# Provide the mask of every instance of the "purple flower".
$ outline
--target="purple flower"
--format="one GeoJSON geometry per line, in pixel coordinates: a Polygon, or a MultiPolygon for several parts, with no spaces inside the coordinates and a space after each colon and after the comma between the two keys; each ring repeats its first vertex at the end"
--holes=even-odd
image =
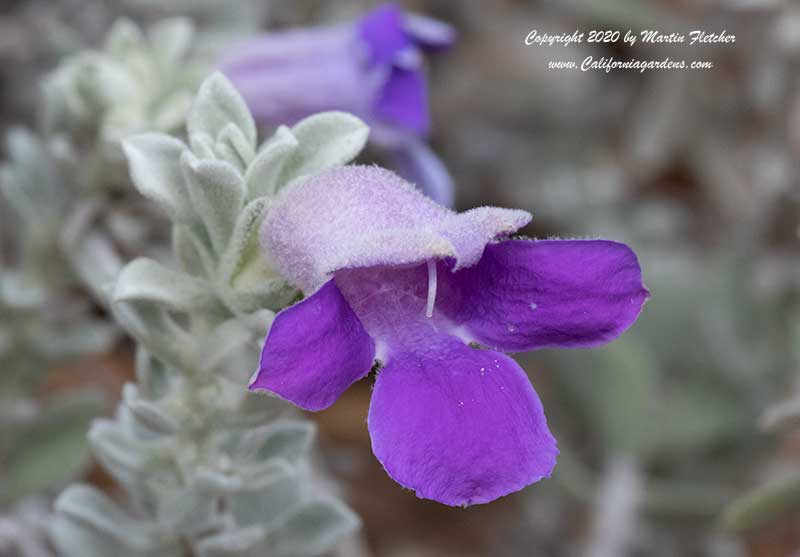
{"type": "Polygon", "coordinates": [[[374,453],[393,479],[422,496],[453,506],[488,502],[550,475],[558,452],[538,397],[520,366],[504,353],[547,347],[589,347],[612,341],[635,321],[648,295],[635,254],[624,244],[602,240],[531,240],[506,238],[531,220],[526,211],[484,207],[458,214],[432,202],[395,174],[377,167],[350,166],[331,170],[287,189],[263,222],[261,242],[268,259],[309,297],[279,313],[272,324],[251,389],[266,389],[309,411],[327,408],[350,385],[370,372],[376,359],[380,365],[369,410],[368,425],[374,453]]]}
{"type": "Polygon", "coordinates": [[[370,12],[355,22],[324,28],[309,28],[266,34],[236,47],[222,63],[222,68],[246,100],[258,122],[269,125],[291,124],[313,113],[329,110],[346,110],[364,119],[372,128],[371,138],[374,144],[387,152],[407,178],[417,181],[426,193],[441,203],[452,205],[452,182],[446,170],[424,141],[430,126],[426,82],[423,70],[423,53],[445,48],[454,42],[454,32],[448,25],[425,17],[404,14],[396,5],[387,4],[370,12]]]}

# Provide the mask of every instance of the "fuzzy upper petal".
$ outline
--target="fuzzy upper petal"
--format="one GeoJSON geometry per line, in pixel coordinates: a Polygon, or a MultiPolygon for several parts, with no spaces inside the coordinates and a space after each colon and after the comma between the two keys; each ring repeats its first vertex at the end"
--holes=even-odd
{"type": "Polygon", "coordinates": [[[307,292],[313,292],[338,269],[387,265],[405,265],[433,258],[453,257],[457,267],[467,267],[477,263],[487,242],[514,232],[530,220],[530,215],[524,211],[495,208],[482,208],[459,214],[437,204],[394,173],[377,167],[349,166],[330,170],[286,188],[265,219],[261,231],[261,243],[267,257],[285,277],[307,292]]]}

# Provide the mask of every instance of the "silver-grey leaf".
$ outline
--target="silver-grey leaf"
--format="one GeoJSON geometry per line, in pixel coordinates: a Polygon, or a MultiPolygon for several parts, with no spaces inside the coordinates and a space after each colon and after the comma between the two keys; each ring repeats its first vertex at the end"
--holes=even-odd
{"type": "Polygon", "coordinates": [[[224,127],[230,123],[235,124],[242,132],[249,143],[254,146],[256,142],[256,128],[255,123],[244,100],[229,80],[220,73],[215,73],[204,81],[199,90],[193,107],[188,117],[187,128],[190,136],[197,133],[205,134],[216,140],[224,127]]]}

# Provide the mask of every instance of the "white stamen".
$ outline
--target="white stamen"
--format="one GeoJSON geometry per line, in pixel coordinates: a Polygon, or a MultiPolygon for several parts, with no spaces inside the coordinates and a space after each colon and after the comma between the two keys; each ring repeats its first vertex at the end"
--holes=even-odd
{"type": "Polygon", "coordinates": [[[428,275],[428,291],[426,313],[426,317],[431,318],[433,314],[434,304],[435,304],[437,289],[437,269],[435,260],[431,259],[427,261],[428,275]]]}

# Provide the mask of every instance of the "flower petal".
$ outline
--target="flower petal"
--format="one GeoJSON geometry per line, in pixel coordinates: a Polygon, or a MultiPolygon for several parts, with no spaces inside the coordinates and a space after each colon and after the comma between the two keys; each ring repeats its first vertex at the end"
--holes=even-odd
{"type": "Polygon", "coordinates": [[[406,32],[417,46],[426,52],[437,52],[445,49],[453,45],[456,39],[456,33],[454,28],[450,25],[441,21],[423,15],[411,14],[406,14],[404,18],[404,27],[406,32]]]}
{"type": "Polygon", "coordinates": [[[474,265],[479,259],[487,242],[514,232],[530,220],[530,215],[524,211],[485,207],[459,214],[437,204],[392,172],[377,167],[347,166],[326,171],[285,189],[264,220],[261,231],[261,243],[268,261],[273,262],[283,275],[306,292],[312,292],[329,279],[331,274],[339,269],[388,265],[404,265],[436,258],[453,257],[458,267],[474,265]]]}
{"type": "Polygon", "coordinates": [[[516,362],[503,354],[470,348],[454,337],[440,335],[429,339],[430,343],[425,352],[393,354],[389,363],[378,375],[369,412],[368,424],[374,453],[392,478],[405,487],[415,490],[418,496],[454,506],[463,506],[487,502],[520,489],[550,475],[558,453],[555,441],[548,429],[541,404],[527,377],[516,362]]]}
{"type": "Polygon", "coordinates": [[[280,312],[273,322],[262,352],[260,367],[250,386],[251,390],[262,389],[270,391],[307,410],[321,410],[331,405],[346,388],[369,372],[373,363],[375,347],[373,342],[333,281],[329,281],[310,297],[280,312]]]}
{"type": "Polygon", "coordinates": [[[357,24],[359,36],[368,46],[371,66],[391,64],[399,53],[412,46],[412,42],[405,30],[402,10],[396,4],[386,4],[376,8],[360,18],[357,24]]]}
{"type": "Polygon", "coordinates": [[[487,246],[478,265],[452,273],[442,273],[442,308],[454,322],[464,327],[473,339],[491,348],[506,351],[522,351],[550,346],[571,347],[590,347],[611,341],[633,324],[649,294],[642,282],[641,270],[634,252],[625,244],[601,240],[510,240],[487,246]]]}
{"type": "Polygon", "coordinates": [[[255,119],[261,124],[274,126],[293,123],[316,112],[338,109],[358,114],[366,118],[383,82],[380,76],[371,76],[364,69],[360,54],[360,46],[350,27],[345,24],[333,27],[291,30],[263,35],[236,46],[221,64],[221,69],[245,99],[255,119]]]}
{"type": "Polygon", "coordinates": [[[421,70],[414,68],[404,68],[395,66],[391,68],[389,75],[380,92],[373,107],[374,118],[382,122],[396,126],[416,136],[423,136],[429,131],[429,116],[426,81],[421,70]]]}
{"type": "Polygon", "coordinates": [[[351,58],[358,48],[353,39],[351,28],[347,24],[322,28],[318,27],[287,29],[289,30],[266,33],[245,40],[233,45],[219,63],[224,73],[268,71],[287,65],[313,66],[315,62],[341,57],[351,58]]]}

